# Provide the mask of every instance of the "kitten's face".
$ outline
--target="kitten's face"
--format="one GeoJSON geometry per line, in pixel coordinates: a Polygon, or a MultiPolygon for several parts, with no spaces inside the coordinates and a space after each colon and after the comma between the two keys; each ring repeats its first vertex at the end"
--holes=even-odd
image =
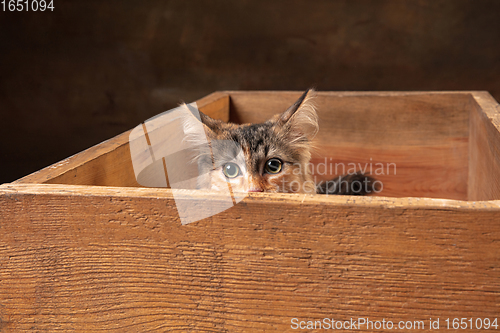
{"type": "Polygon", "coordinates": [[[227,189],[228,183],[233,192],[277,192],[316,193],[316,189],[308,169],[308,164],[311,157],[311,140],[317,131],[317,117],[311,102],[312,91],[306,91],[297,102],[282,114],[260,124],[237,125],[214,120],[202,114],[201,118],[211,147],[211,156],[201,156],[198,162],[200,174],[206,176],[200,178],[198,187],[215,190],[227,189]]]}
{"type": "Polygon", "coordinates": [[[234,141],[241,147],[238,152],[238,146],[233,148],[234,153],[227,158],[223,158],[209,171],[212,189],[217,189],[221,186],[226,186],[227,181],[231,185],[231,189],[236,192],[304,192],[303,184],[308,178],[302,165],[306,167],[311,154],[303,149],[297,149],[275,122],[269,121],[263,124],[243,125],[224,124],[219,134],[212,140],[212,149],[214,156],[225,156],[229,145],[224,140],[234,141]],[[235,159],[230,158],[236,155],[235,159]]]}

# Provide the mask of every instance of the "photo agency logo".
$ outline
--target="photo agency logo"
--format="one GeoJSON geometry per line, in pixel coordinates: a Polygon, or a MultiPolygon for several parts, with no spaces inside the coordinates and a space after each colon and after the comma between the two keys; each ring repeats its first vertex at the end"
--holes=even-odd
{"type": "Polygon", "coordinates": [[[170,187],[172,191],[182,225],[197,221],[217,214],[237,204],[247,196],[247,192],[232,192],[230,180],[223,177],[211,177],[211,171],[227,165],[240,165],[238,172],[245,173],[243,152],[240,146],[234,141],[220,140],[212,140],[209,145],[196,103],[191,103],[169,110],[147,120],[133,129],[129,137],[130,149],[133,167],[136,179],[141,186],[150,187],[170,187]],[[217,190],[220,194],[213,200],[195,195],[193,191],[185,191],[194,189],[210,189],[217,190]]]}

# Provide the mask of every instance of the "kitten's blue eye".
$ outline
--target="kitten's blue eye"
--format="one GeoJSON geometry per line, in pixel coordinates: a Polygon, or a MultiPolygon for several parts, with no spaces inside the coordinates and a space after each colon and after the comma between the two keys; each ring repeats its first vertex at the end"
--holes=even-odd
{"type": "Polygon", "coordinates": [[[240,174],[240,170],[237,164],[230,162],[231,163],[226,163],[223,167],[223,171],[224,175],[228,178],[234,178],[238,176],[240,174]]]}
{"type": "Polygon", "coordinates": [[[271,174],[275,174],[279,173],[282,169],[282,161],[276,158],[272,158],[268,160],[265,165],[265,170],[266,172],[271,174]]]}

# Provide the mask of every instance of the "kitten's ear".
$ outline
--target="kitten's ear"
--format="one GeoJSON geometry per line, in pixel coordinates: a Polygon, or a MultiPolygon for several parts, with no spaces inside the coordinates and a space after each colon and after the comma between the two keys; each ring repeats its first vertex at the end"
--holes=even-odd
{"type": "Polygon", "coordinates": [[[205,142],[207,138],[215,138],[218,132],[222,122],[218,120],[213,119],[203,113],[190,105],[185,104],[181,105],[186,108],[188,112],[184,112],[183,116],[182,121],[184,132],[190,141],[193,142],[199,141],[200,142],[205,142]]]}
{"type": "Polygon", "coordinates": [[[215,135],[215,134],[219,133],[224,124],[221,120],[217,120],[210,117],[204,114],[200,111],[199,113],[200,115],[201,121],[204,125],[206,131],[208,136],[210,132],[215,135]]]}
{"type": "Polygon", "coordinates": [[[278,117],[277,124],[283,128],[293,139],[299,139],[301,138],[311,140],[315,136],[319,129],[318,118],[313,101],[316,92],[312,89],[307,89],[297,101],[278,117]]]}

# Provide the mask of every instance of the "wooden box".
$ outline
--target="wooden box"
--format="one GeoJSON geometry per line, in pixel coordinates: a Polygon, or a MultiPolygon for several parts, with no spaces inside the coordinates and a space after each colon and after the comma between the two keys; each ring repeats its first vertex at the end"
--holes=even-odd
{"type": "MultiPolygon", "coordinates": [[[[314,159],[315,166],[354,163],[362,167],[371,163],[374,173],[379,164],[396,168],[374,176],[384,182],[381,194],[365,197],[251,193],[239,204],[215,216],[181,226],[171,189],[137,187],[131,161],[127,132],[15,182],[0,186],[0,332],[55,330],[138,332],[150,331],[235,332],[303,331],[330,325],[365,318],[368,326],[358,330],[392,331],[387,325],[423,325],[426,331],[438,318],[440,329],[453,328],[454,318],[467,318],[464,331],[475,331],[478,325],[500,319],[500,107],[487,92],[320,92],[317,99],[320,127],[314,159]]],[[[213,117],[242,123],[262,121],[286,108],[301,94],[297,92],[217,92],[197,101],[200,110],[213,117]]],[[[218,201],[217,194],[193,190],[193,196],[218,201]]]]}

